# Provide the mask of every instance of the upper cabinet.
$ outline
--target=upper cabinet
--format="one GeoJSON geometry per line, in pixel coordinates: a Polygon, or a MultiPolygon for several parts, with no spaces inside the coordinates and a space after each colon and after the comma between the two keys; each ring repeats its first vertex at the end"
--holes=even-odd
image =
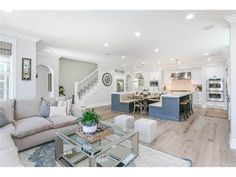
{"type": "Polygon", "coordinates": [[[206,69],[206,73],[207,79],[212,77],[225,78],[226,75],[225,66],[213,66],[211,67],[207,67],[206,69]]]}

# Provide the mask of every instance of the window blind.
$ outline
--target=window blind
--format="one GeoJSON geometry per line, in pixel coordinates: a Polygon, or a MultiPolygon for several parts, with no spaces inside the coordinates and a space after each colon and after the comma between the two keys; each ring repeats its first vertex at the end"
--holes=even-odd
{"type": "Polygon", "coordinates": [[[12,44],[8,42],[0,41],[0,54],[3,55],[8,55],[8,56],[12,55],[12,44]]]}

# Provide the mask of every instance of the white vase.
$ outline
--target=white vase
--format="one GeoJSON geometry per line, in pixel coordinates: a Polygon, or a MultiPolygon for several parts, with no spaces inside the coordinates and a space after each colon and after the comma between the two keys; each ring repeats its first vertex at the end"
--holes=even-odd
{"type": "Polygon", "coordinates": [[[91,126],[87,126],[83,125],[83,131],[86,133],[92,133],[96,132],[97,128],[97,124],[91,126]]]}

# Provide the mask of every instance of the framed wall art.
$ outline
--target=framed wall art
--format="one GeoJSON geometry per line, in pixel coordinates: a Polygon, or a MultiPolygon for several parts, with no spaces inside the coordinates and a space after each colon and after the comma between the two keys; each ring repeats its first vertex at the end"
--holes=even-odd
{"type": "Polygon", "coordinates": [[[116,84],[116,88],[117,92],[124,92],[124,79],[117,79],[116,84]]]}
{"type": "Polygon", "coordinates": [[[27,58],[22,58],[22,80],[29,81],[31,80],[31,59],[27,58]]]}
{"type": "Polygon", "coordinates": [[[102,81],[104,85],[108,87],[109,86],[112,84],[112,75],[109,73],[105,73],[102,78],[102,81]]]}

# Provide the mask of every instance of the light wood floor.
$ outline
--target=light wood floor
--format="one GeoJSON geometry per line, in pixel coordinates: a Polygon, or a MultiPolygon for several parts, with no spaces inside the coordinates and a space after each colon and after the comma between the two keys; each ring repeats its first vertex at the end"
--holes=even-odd
{"type": "MultiPolygon", "coordinates": [[[[169,121],[165,120],[157,119],[158,125],[158,135],[156,140],[150,144],[145,144],[149,147],[175,155],[179,157],[186,158],[192,160],[193,166],[236,166],[236,150],[231,150],[229,147],[229,121],[225,119],[205,117],[206,109],[199,108],[195,108],[194,113],[187,121],[179,122],[169,121]]],[[[110,106],[105,106],[103,107],[99,107],[95,109],[101,116],[103,120],[113,121],[113,118],[117,115],[123,114],[121,112],[117,112],[111,111],[110,106]]],[[[135,119],[139,119],[141,116],[139,115],[135,114],[135,119]]],[[[149,117],[145,116],[142,116],[143,117],[149,117]]]]}

